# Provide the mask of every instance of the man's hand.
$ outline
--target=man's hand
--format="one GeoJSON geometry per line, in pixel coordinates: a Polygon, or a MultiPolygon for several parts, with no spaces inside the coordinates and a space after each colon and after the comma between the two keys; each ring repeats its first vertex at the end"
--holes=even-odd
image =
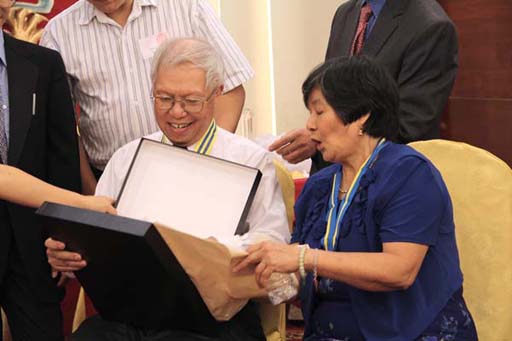
{"type": "Polygon", "coordinates": [[[55,272],[70,272],[77,271],[83,269],[87,265],[86,261],[82,259],[81,255],[73,252],[65,251],[65,244],[59,241],[49,238],[45,241],[45,245],[47,249],[46,254],[47,252],[48,261],[52,268],[52,276],[55,277],[55,272]]]}
{"type": "Polygon", "coordinates": [[[268,147],[270,151],[275,151],[287,161],[295,164],[307,159],[315,154],[317,143],[311,140],[309,131],[303,127],[299,129],[293,130],[287,133],[268,147]]]}

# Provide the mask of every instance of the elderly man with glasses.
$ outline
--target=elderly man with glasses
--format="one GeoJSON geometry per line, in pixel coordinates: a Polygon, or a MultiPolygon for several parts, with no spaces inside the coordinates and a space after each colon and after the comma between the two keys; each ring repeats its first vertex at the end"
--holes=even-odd
{"type": "MultiPolygon", "coordinates": [[[[55,51],[15,39],[7,34],[0,31],[0,159],[2,164],[14,166],[42,180],[69,190],[81,191],[78,148],[73,107],[65,69],[61,56],[55,51]]],[[[59,304],[62,294],[51,277],[43,246],[43,231],[32,209],[0,201],[0,304],[6,313],[13,340],[62,340],[62,319],[59,304]]],[[[15,2],[11,0],[0,0],[0,27],[7,21],[10,9],[15,2]]]]}
{"type": "MultiPolygon", "coordinates": [[[[289,242],[289,234],[285,209],[270,153],[245,138],[233,134],[217,126],[214,117],[215,98],[222,93],[223,83],[223,64],[212,47],[205,41],[193,39],[178,39],[163,44],[154,56],[151,76],[153,86],[152,95],[156,120],[161,131],[148,136],[147,138],[182,147],[189,150],[257,168],[261,170],[263,175],[247,218],[249,225],[249,232],[242,236],[235,236],[228,243],[246,247],[263,239],[269,239],[281,242],[289,242]]],[[[71,340],[126,340],[130,339],[147,340],[209,340],[205,337],[174,330],[154,331],[92,317],[85,321],[71,340]]],[[[114,153],[98,183],[96,194],[116,197],[120,190],[139,142],[137,139],[129,143],[114,153]]],[[[220,340],[265,340],[254,305],[249,302],[231,321],[219,324],[221,335],[220,340]]],[[[46,243],[50,263],[56,271],[75,271],[85,267],[86,263],[79,254],[64,251],[65,244],[49,239],[46,243]]]]}

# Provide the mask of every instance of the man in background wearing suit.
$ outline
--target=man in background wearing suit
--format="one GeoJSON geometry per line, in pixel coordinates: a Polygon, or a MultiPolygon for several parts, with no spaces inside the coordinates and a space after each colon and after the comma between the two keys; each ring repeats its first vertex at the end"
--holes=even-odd
{"type": "MultiPolygon", "coordinates": [[[[0,32],[0,158],[2,163],[14,166],[38,178],[60,187],[80,192],[80,175],[78,149],[74,113],[64,65],[57,52],[12,38],[7,34],[0,32]]],[[[14,340],[62,340],[61,316],[59,303],[61,296],[50,273],[43,246],[43,232],[32,209],[0,201],[0,304],[6,313],[14,340]]],[[[14,0],[0,0],[0,26],[4,24],[14,0]]]]}
{"type": "MultiPolygon", "coordinates": [[[[399,86],[400,102],[400,129],[397,142],[406,143],[413,141],[440,138],[440,118],[455,81],[458,65],[458,43],[454,25],[436,0],[351,0],[342,4],[337,10],[332,23],[331,31],[325,59],[356,54],[364,54],[371,57],[378,63],[386,67],[399,86]]],[[[310,140],[308,131],[303,128],[288,133],[268,148],[275,150],[290,162],[296,163],[313,156],[312,172],[327,165],[315,151],[316,145],[310,140]]]]}

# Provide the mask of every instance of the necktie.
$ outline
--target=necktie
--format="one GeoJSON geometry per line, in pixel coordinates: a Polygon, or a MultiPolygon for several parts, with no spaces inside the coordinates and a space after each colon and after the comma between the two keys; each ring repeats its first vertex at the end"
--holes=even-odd
{"type": "Polygon", "coordinates": [[[4,116],[7,109],[7,106],[3,103],[2,99],[2,95],[0,91],[0,153],[1,163],[6,164],[7,164],[8,146],[6,134],[5,129],[5,120],[4,116]]]}
{"type": "Polygon", "coordinates": [[[370,6],[367,2],[361,9],[359,20],[355,36],[352,45],[351,51],[351,55],[358,55],[361,50],[363,46],[364,40],[365,35],[369,20],[372,14],[372,11],[370,6]]]}

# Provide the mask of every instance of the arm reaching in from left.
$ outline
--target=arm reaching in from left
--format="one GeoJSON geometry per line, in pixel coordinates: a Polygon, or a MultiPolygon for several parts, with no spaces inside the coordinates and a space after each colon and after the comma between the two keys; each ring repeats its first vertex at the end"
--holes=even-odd
{"type": "Polygon", "coordinates": [[[16,168],[5,165],[0,165],[0,198],[18,204],[33,207],[38,207],[46,201],[48,201],[112,214],[116,214],[116,211],[112,205],[113,199],[102,197],[84,196],[77,193],[56,187],[30,175],[16,168]]]}

